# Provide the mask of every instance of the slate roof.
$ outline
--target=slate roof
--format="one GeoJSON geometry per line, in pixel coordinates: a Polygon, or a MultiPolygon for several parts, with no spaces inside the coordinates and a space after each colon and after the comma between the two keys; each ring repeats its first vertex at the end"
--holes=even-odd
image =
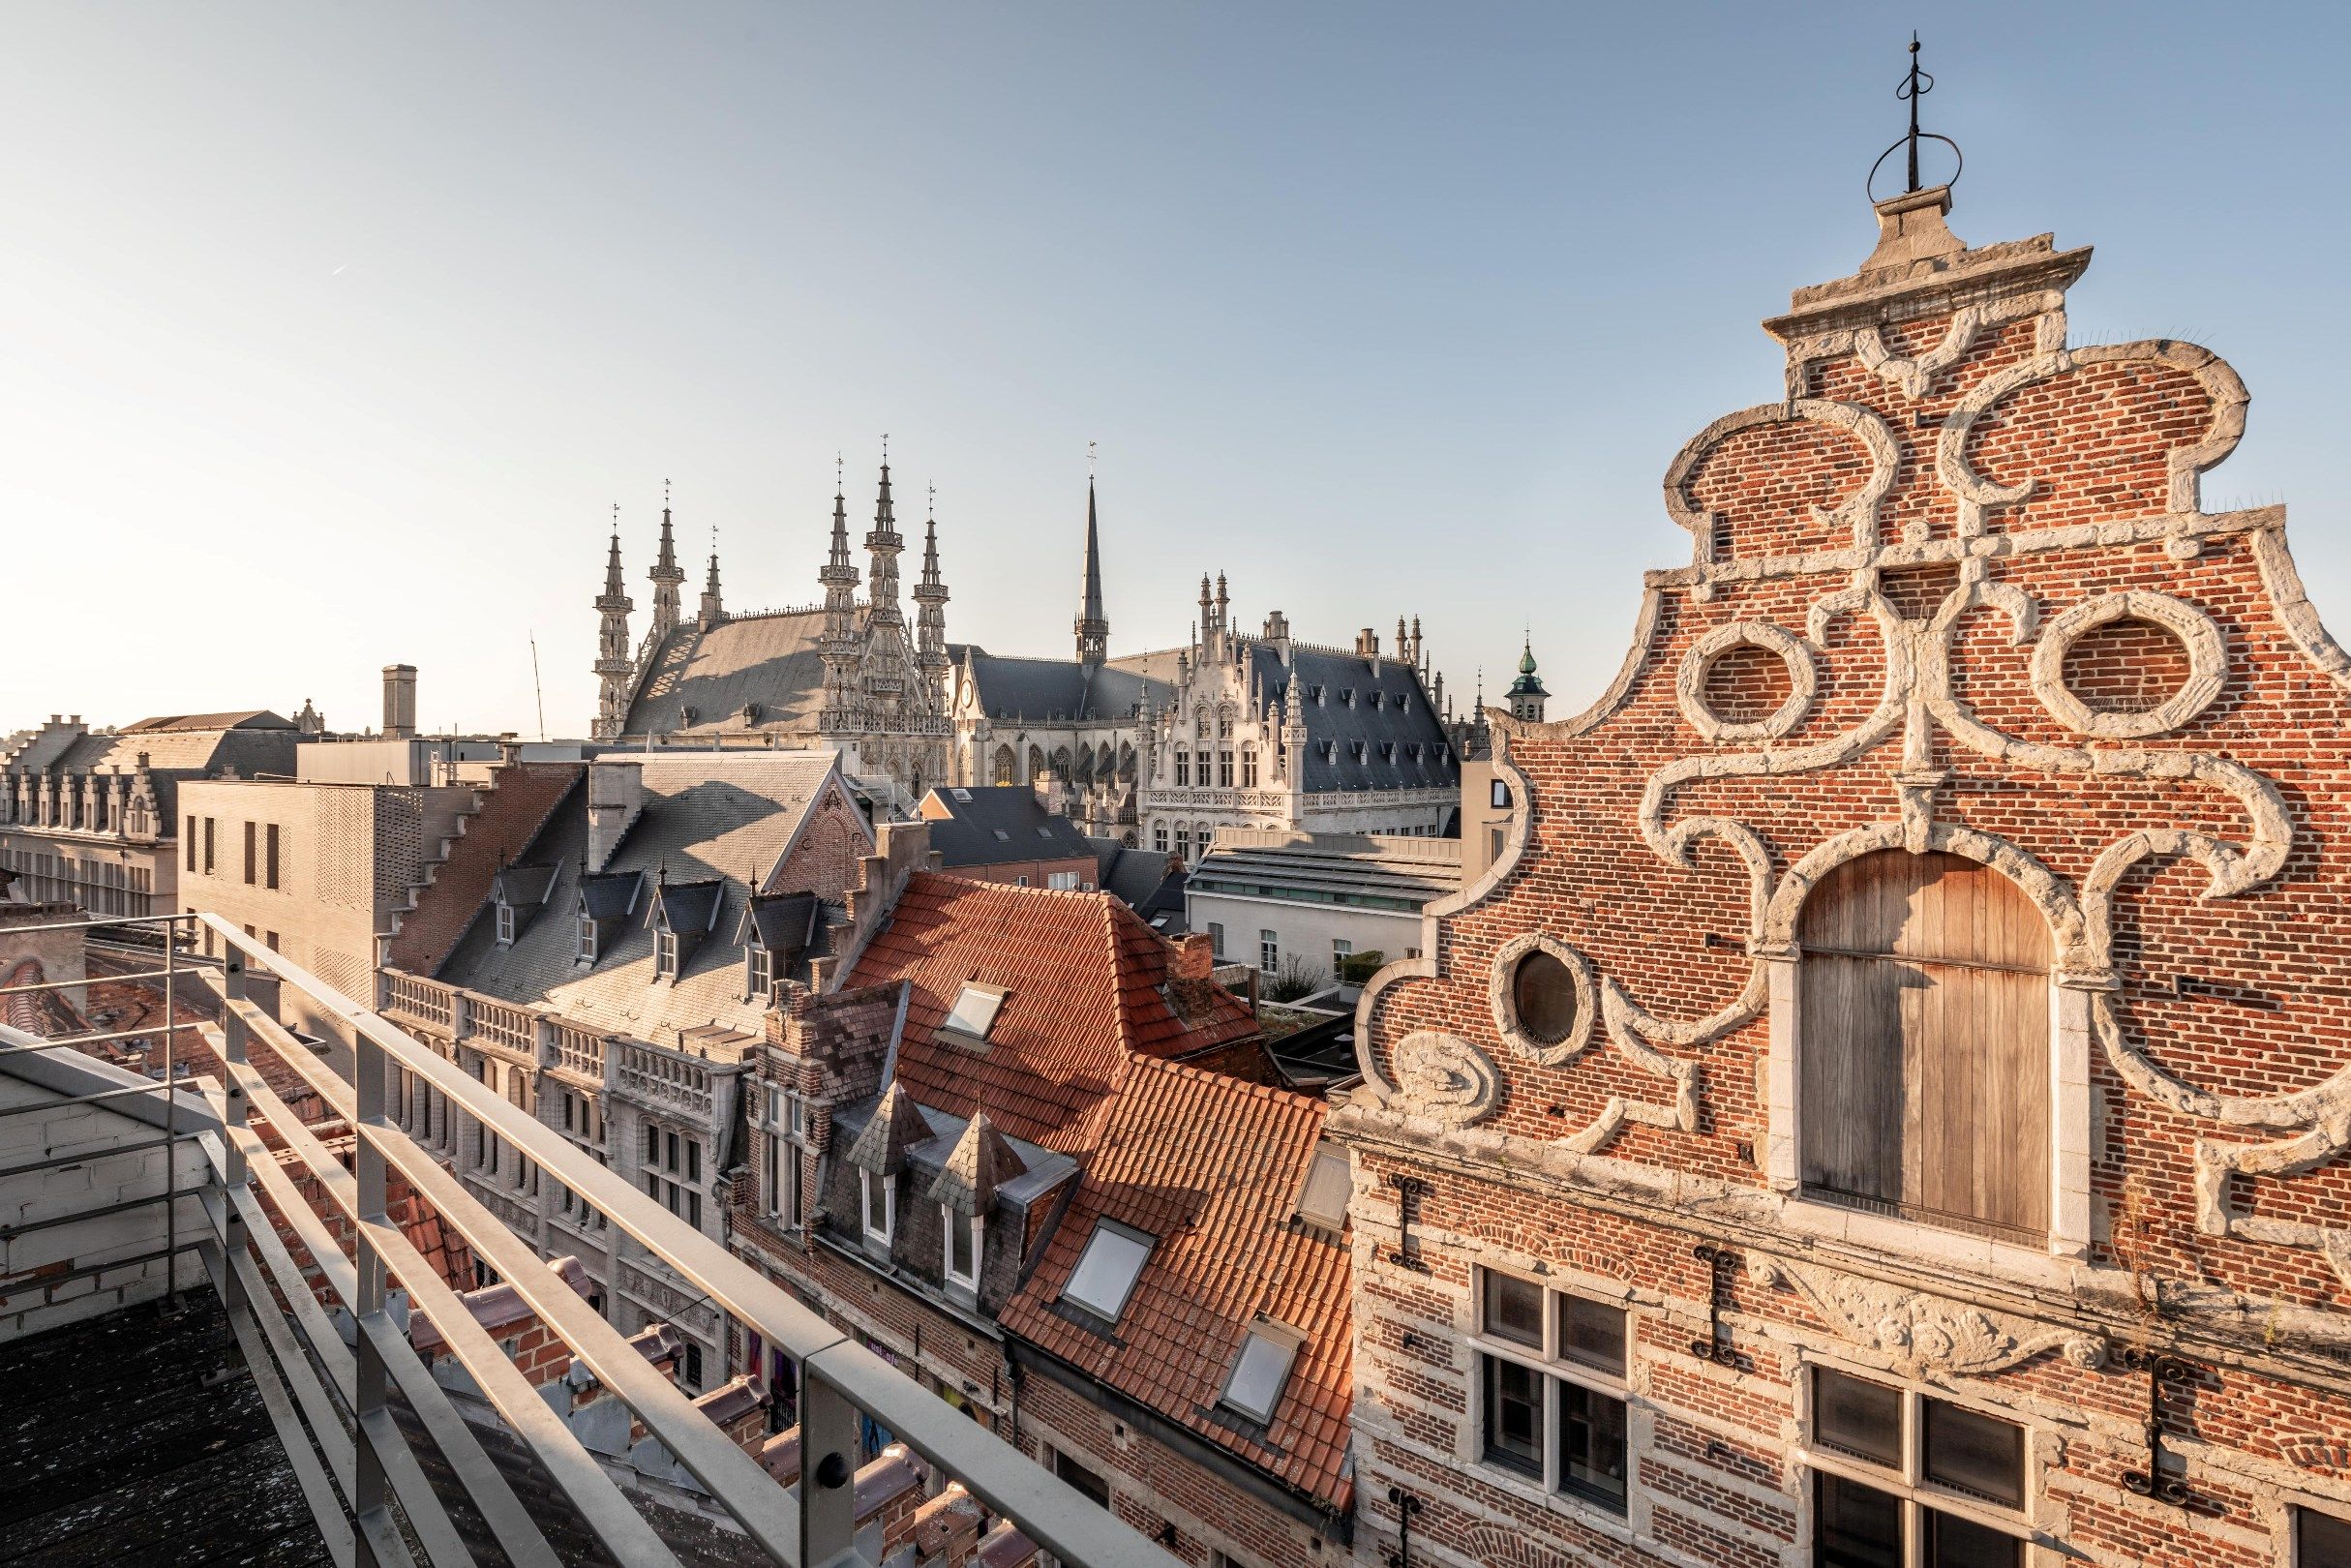
{"type": "Polygon", "coordinates": [[[45,763],[36,763],[28,771],[75,773],[134,771],[144,754],[167,831],[176,832],[177,783],[182,779],[221,776],[233,769],[239,777],[251,778],[263,773],[293,774],[299,737],[290,724],[273,713],[257,710],[251,712],[149,718],[111,734],[90,732],[74,738],[45,763]]]}
{"type": "Polygon", "coordinates": [[[1350,1506],[1352,1478],[1347,1457],[1351,1394],[1349,1248],[1300,1230],[1290,1222],[1323,1128],[1327,1106],[1318,1100],[1170,1063],[1136,1061],[1103,1123],[1095,1153],[1039,1265],[1000,1314],[1002,1327],[1338,1511],[1350,1506]],[[1099,1220],[1130,1225],[1155,1240],[1111,1339],[1054,1307],[1099,1220]],[[1291,1371],[1264,1428],[1217,1403],[1251,1326],[1262,1315],[1304,1336],[1291,1371]]]}
{"type": "MultiPolygon", "coordinates": [[[[679,1031],[712,1025],[755,1036],[764,1031],[765,998],[746,998],[740,915],[748,878],[769,873],[836,770],[837,757],[827,750],[648,754],[626,759],[641,767],[645,807],[592,888],[617,902],[633,889],[634,914],[618,919],[592,969],[576,963],[577,934],[571,920],[538,920],[524,925],[511,948],[497,948],[492,921],[475,920],[437,977],[512,1004],[544,1006],[578,1023],[667,1045],[679,1031]],[[685,959],[678,981],[655,983],[653,934],[646,919],[655,873],[666,864],[672,882],[721,879],[713,932],[685,959]]],[[[588,843],[586,791],[570,795],[524,852],[528,859],[560,867],[549,903],[562,909],[575,908],[588,843]]]]}
{"type": "Polygon", "coordinates": [[[738,940],[748,940],[754,931],[760,945],[778,954],[794,954],[809,947],[815,932],[824,920],[824,901],[812,892],[759,895],[751,900],[745,914],[749,929],[738,933],[738,940]]]}
{"type": "Polygon", "coordinates": [[[415,907],[400,916],[398,932],[388,942],[386,965],[410,974],[432,976],[481,912],[499,869],[515,859],[537,835],[549,818],[580,786],[587,772],[582,764],[532,763],[498,769],[490,773],[490,787],[476,796],[476,812],[465,820],[465,831],[449,844],[448,858],[433,869],[431,882],[416,890],[415,907]]]}
{"type": "Polygon", "coordinates": [[[166,731],[215,731],[234,729],[293,730],[294,724],[272,711],[265,710],[239,710],[201,714],[152,716],[124,727],[122,734],[139,734],[166,731]]]}
{"type": "Polygon", "coordinates": [[[1348,653],[1292,644],[1290,663],[1283,666],[1272,647],[1259,643],[1253,662],[1267,702],[1282,697],[1286,708],[1303,713],[1309,737],[1305,788],[1311,792],[1458,786],[1460,774],[1445,730],[1411,666],[1383,658],[1375,675],[1371,659],[1348,653]],[[1299,694],[1297,705],[1287,701],[1292,690],[1299,694]]]}
{"type": "Polygon", "coordinates": [[[1412,849],[1393,852],[1372,836],[1330,834],[1301,844],[1219,844],[1192,869],[1187,887],[1193,895],[1223,893],[1361,908],[1417,912],[1432,901],[1459,891],[1463,881],[1460,859],[1426,859],[1413,852],[1422,844],[1459,844],[1458,840],[1407,839],[1412,849]]]}
{"type": "Polygon", "coordinates": [[[984,1215],[992,1208],[999,1186],[1026,1172],[1026,1164],[1008,1139],[981,1113],[974,1116],[950,1150],[927,1196],[964,1216],[984,1215]]]}
{"type": "Polygon", "coordinates": [[[961,655],[983,711],[996,720],[1128,720],[1146,698],[1156,705],[1163,704],[1175,689],[1163,678],[1156,679],[1144,673],[1145,661],[1163,656],[1172,666],[1172,654],[1114,660],[1091,670],[1075,660],[993,655],[975,646],[965,646],[961,655]]]}
{"type": "Polygon", "coordinates": [[[1049,812],[1029,786],[1010,785],[932,790],[926,798],[922,814],[931,820],[930,842],[948,867],[978,866],[1040,859],[1091,859],[1095,853],[1093,842],[1067,817],[1049,812]],[[933,804],[949,813],[945,818],[931,816],[933,804]]]}
{"type": "Polygon", "coordinates": [[[498,872],[493,880],[492,898],[519,909],[542,905],[556,879],[558,868],[550,865],[510,865],[498,872]]]}
{"type": "Polygon", "coordinates": [[[1180,1019],[1161,993],[1175,950],[1123,904],[1105,893],[1023,889],[922,871],[911,877],[885,927],[872,939],[846,983],[850,987],[912,981],[896,1074],[921,1104],[965,1119],[980,1111],[1010,1137],[1065,1153],[1089,1146],[1095,1113],[1115,1089],[1132,1054],[1174,1057],[1258,1033],[1246,1005],[1217,989],[1208,1017],[1191,1026],[1180,1019]],[[939,1040],[939,1029],[967,980],[1006,989],[983,1051],[939,1040]]]}
{"type": "Polygon", "coordinates": [[[680,936],[703,937],[714,929],[725,893],[723,879],[713,877],[690,882],[676,881],[657,882],[654,896],[661,915],[673,932],[680,936]]]}
{"type": "Polygon", "coordinates": [[[1184,893],[1188,878],[1181,858],[1164,851],[1127,847],[1110,840],[1090,839],[1098,859],[1098,886],[1125,902],[1157,930],[1171,937],[1186,931],[1184,893]]]}
{"type": "Polygon", "coordinates": [[[823,704],[824,667],[818,644],[826,623],[823,610],[812,608],[751,615],[728,619],[705,631],[689,620],[671,633],[648,663],[622,724],[624,735],[678,735],[717,730],[814,734],[823,704]],[[757,705],[746,717],[746,705],[757,705]]]}

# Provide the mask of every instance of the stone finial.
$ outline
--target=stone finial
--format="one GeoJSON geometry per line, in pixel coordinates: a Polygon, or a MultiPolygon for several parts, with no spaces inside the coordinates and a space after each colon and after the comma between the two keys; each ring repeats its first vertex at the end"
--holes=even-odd
{"type": "Polygon", "coordinates": [[[1863,276],[1913,269],[1922,263],[1930,264],[1967,250],[1965,244],[1948,227],[1945,220],[1951,204],[1948,184],[1909,192],[1873,203],[1882,228],[1878,245],[1859,269],[1863,276]]]}

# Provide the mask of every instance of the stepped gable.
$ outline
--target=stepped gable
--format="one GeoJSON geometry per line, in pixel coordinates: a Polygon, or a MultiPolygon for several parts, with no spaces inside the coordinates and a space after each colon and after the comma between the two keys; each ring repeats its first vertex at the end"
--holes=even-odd
{"type": "Polygon", "coordinates": [[[1255,1035],[1256,1022],[1240,1001],[1217,990],[1207,1016],[1188,1025],[1163,996],[1175,950],[1121,902],[1104,893],[1019,889],[922,871],[910,878],[887,926],[867,945],[845,988],[911,982],[896,1074],[920,1103],[962,1119],[983,1111],[1008,1136],[1064,1153],[1087,1147],[1094,1114],[1118,1086],[1130,1055],[1178,1056],[1255,1035]],[[1007,993],[980,1050],[940,1038],[940,1030],[966,981],[1004,988],[1007,993]]]}
{"type": "Polygon", "coordinates": [[[1352,1381],[1349,1251],[1345,1243],[1311,1234],[1291,1222],[1327,1116],[1321,1101],[1171,1063],[1138,1059],[1105,1119],[1093,1156],[1040,1264],[1001,1315],[1003,1327],[1341,1514],[1352,1502],[1348,1450],[1352,1381]],[[1142,1231],[1154,1242],[1111,1336],[1054,1308],[1100,1220],[1142,1231]],[[1251,1328],[1264,1318],[1303,1338],[1268,1422],[1260,1428],[1218,1402],[1251,1328]]]}
{"type": "Polygon", "coordinates": [[[418,976],[433,976],[487,904],[498,871],[518,859],[585,777],[585,764],[517,763],[495,770],[490,787],[477,796],[477,809],[466,819],[465,830],[447,845],[447,858],[431,868],[430,879],[414,890],[412,907],[401,916],[398,928],[387,944],[385,966],[418,976]]]}

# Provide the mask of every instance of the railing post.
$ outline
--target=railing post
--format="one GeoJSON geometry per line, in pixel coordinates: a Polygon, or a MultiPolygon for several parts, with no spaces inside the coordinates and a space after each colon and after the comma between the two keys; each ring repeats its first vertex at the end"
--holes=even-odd
{"type": "Polygon", "coordinates": [[[239,1010],[247,996],[245,955],[232,942],[226,945],[223,982],[222,1035],[225,1069],[224,1120],[224,1186],[221,1234],[226,1267],[219,1287],[226,1309],[232,1313],[248,1307],[241,1279],[233,1264],[246,1249],[245,1225],[232,1196],[247,1186],[250,1178],[239,1133],[247,1127],[247,1099],[236,1070],[247,1063],[247,1027],[239,1010]]]}
{"type": "Polygon", "coordinates": [[[805,1364],[800,1404],[801,1476],[799,1487],[800,1555],[801,1568],[849,1568],[861,1562],[856,1553],[855,1479],[859,1432],[858,1408],[814,1367],[805,1364]]]}
{"type": "MultiPolygon", "coordinates": [[[[364,1027],[357,1031],[354,1070],[357,1125],[354,1129],[354,1170],[359,1222],[355,1227],[355,1298],[350,1307],[361,1328],[356,1337],[354,1425],[356,1439],[353,1513],[361,1518],[386,1507],[389,1497],[384,1469],[371,1435],[385,1405],[387,1372],[375,1339],[366,1328],[384,1312],[386,1271],[369,1226],[386,1221],[386,1172],[383,1153],[375,1140],[384,1127],[386,1058],[382,1047],[364,1027]]],[[[358,1568],[374,1568],[376,1561],[366,1529],[356,1532],[358,1568]]]]}
{"type": "MultiPolygon", "coordinates": [[[[179,1152],[175,1073],[176,936],[179,923],[174,919],[161,926],[166,952],[163,978],[166,1197],[165,1213],[166,1235],[166,1305],[177,1306],[178,1204],[177,1166],[179,1152]]],[[[233,1208],[224,1190],[224,1209],[233,1208]]]]}

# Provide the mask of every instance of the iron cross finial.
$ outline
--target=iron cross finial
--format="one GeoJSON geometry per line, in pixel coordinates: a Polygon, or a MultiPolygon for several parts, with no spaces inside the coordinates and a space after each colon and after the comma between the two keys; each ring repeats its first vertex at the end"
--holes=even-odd
{"type": "Polygon", "coordinates": [[[1941,184],[1947,186],[1955,183],[1964,161],[1956,142],[1946,136],[1921,130],[1918,100],[1935,88],[1935,77],[1919,67],[1920,44],[1915,30],[1909,45],[1910,63],[1905,75],[1897,85],[1896,98],[1908,105],[1909,122],[1905,135],[1881,154],[1870,174],[1872,183],[1885,160],[1901,149],[1906,155],[1906,195],[1922,191],[1920,168],[1920,145],[1927,141],[1941,142],[1951,150],[1958,167],[1941,184]]]}

